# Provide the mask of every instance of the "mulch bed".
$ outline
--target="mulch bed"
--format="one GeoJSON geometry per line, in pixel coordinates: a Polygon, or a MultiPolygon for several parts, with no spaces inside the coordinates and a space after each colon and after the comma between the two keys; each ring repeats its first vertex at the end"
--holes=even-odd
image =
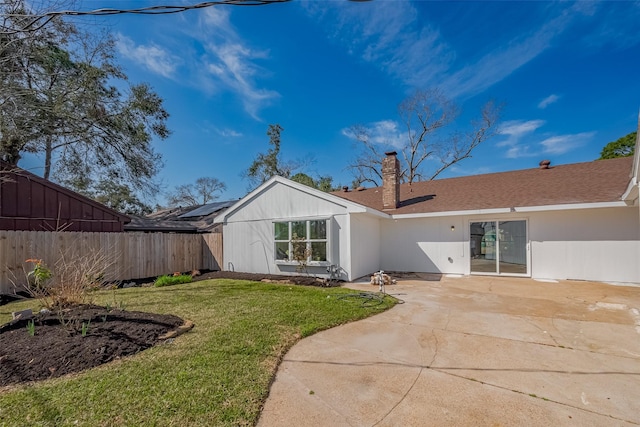
{"type": "Polygon", "coordinates": [[[335,287],[340,286],[341,282],[337,281],[332,281],[330,282],[323,279],[305,275],[295,276],[271,275],[266,274],[248,273],[225,271],[214,271],[210,272],[206,272],[193,278],[193,281],[228,278],[229,279],[242,280],[259,281],[277,283],[288,283],[305,286],[335,287]]]}
{"type": "MultiPolygon", "coordinates": [[[[114,310],[108,311],[106,307],[91,305],[82,305],[67,309],[61,317],[55,313],[36,313],[33,318],[35,326],[35,335],[31,336],[27,329],[29,319],[19,319],[0,326],[0,388],[15,384],[52,378],[87,369],[142,351],[162,341],[159,337],[182,326],[185,322],[177,316],[132,311],[114,310]],[[81,334],[82,324],[90,322],[86,337],[81,334]]],[[[340,282],[321,279],[309,276],[284,276],[222,271],[212,271],[197,275],[192,280],[197,281],[222,278],[325,287],[339,286],[340,282]]],[[[125,287],[150,285],[153,279],[143,279],[127,283],[125,287]]]]}
{"type": "Polygon", "coordinates": [[[27,329],[28,319],[15,320],[0,327],[0,387],[20,383],[51,378],[91,368],[119,358],[137,353],[150,347],[161,341],[159,337],[177,328],[185,322],[181,318],[171,315],[164,315],[131,311],[113,310],[109,311],[104,307],[90,305],[74,306],[63,312],[62,318],[67,325],[61,324],[60,316],[53,313],[38,313],[34,315],[35,335],[31,336],[27,329]],[[90,323],[85,337],[81,334],[82,323],[90,323]]]}

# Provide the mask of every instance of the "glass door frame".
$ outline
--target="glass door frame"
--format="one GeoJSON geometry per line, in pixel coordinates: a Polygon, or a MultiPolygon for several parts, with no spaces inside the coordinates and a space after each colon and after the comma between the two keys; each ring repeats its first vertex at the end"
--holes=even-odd
{"type": "Polygon", "coordinates": [[[529,228],[529,220],[526,218],[503,218],[499,219],[495,218],[489,218],[487,219],[472,219],[468,221],[466,231],[468,233],[467,248],[469,255],[469,274],[473,275],[496,276],[521,277],[531,277],[531,246],[529,228]],[[495,244],[496,254],[495,260],[496,264],[496,272],[480,272],[472,270],[472,262],[473,258],[471,252],[471,225],[474,223],[486,223],[491,222],[495,223],[496,233],[497,234],[500,226],[500,222],[510,222],[512,221],[524,221],[525,225],[525,231],[526,235],[525,242],[525,247],[526,273],[504,273],[500,272],[500,257],[499,240],[497,235],[495,244]]]}

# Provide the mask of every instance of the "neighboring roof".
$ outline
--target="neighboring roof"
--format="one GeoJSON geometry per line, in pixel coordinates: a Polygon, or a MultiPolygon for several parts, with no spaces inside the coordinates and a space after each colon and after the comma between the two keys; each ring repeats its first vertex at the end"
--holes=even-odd
{"type": "Polygon", "coordinates": [[[182,221],[155,219],[143,217],[131,216],[131,222],[124,227],[125,231],[146,231],[169,232],[185,232],[194,233],[198,231],[197,227],[191,223],[186,221],[182,221]]]}
{"type": "Polygon", "coordinates": [[[178,207],[168,208],[159,210],[147,215],[145,218],[159,220],[175,220],[181,215],[188,212],[193,210],[199,206],[189,206],[185,207],[179,206],[178,207]]]}
{"type": "MultiPolygon", "coordinates": [[[[396,209],[383,211],[392,215],[417,214],[524,207],[611,202],[619,202],[629,183],[633,157],[622,158],[556,166],[545,169],[540,168],[419,182],[411,184],[402,184],[400,190],[400,206],[396,209]]],[[[336,192],[332,194],[353,202],[382,211],[382,187],[377,187],[360,191],[336,192]]]]}
{"type": "Polygon", "coordinates": [[[178,216],[179,219],[197,217],[202,216],[206,216],[219,211],[226,208],[230,207],[238,201],[236,200],[230,200],[228,201],[216,202],[202,205],[194,209],[182,214],[178,216]]]}
{"type": "MultiPolygon", "coordinates": [[[[2,198],[0,205],[0,216],[7,219],[16,217],[19,221],[33,220],[38,221],[47,221],[51,219],[63,222],[73,221],[77,225],[82,223],[83,227],[90,222],[96,223],[118,222],[120,228],[130,221],[130,217],[92,199],[25,170],[0,161],[0,166],[6,179],[4,182],[0,181],[2,189],[2,198]],[[6,213],[10,210],[16,212],[6,213]],[[28,183],[29,187],[24,186],[28,183]]],[[[70,230],[77,231],[111,231],[107,228],[103,230],[91,226],[91,227],[76,229],[72,227],[70,230]]]]}
{"type": "Polygon", "coordinates": [[[151,232],[155,231],[166,232],[180,232],[184,233],[205,232],[210,232],[215,230],[214,218],[228,208],[237,202],[237,200],[230,200],[228,201],[216,202],[208,204],[185,207],[180,207],[164,209],[154,212],[144,217],[132,217],[131,223],[124,227],[126,231],[144,231],[151,232]]]}

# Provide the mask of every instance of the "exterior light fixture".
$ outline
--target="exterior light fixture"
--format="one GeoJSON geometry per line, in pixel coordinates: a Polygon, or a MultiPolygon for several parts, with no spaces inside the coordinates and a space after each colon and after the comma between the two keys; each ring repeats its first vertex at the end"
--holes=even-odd
{"type": "Polygon", "coordinates": [[[453,224],[451,227],[451,231],[454,232],[455,231],[455,227],[453,224]]]}

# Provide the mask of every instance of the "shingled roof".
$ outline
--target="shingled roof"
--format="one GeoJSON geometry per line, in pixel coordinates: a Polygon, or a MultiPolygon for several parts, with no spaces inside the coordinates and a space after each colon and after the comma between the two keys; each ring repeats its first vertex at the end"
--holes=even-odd
{"type": "MultiPolygon", "coordinates": [[[[591,203],[620,201],[629,182],[632,165],[632,157],[621,158],[555,166],[545,169],[539,168],[418,182],[400,185],[400,201],[398,209],[384,211],[393,215],[404,214],[417,214],[490,209],[591,203]]],[[[358,191],[339,191],[332,194],[368,207],[383,211],[382,186],[358,191]]]]}

